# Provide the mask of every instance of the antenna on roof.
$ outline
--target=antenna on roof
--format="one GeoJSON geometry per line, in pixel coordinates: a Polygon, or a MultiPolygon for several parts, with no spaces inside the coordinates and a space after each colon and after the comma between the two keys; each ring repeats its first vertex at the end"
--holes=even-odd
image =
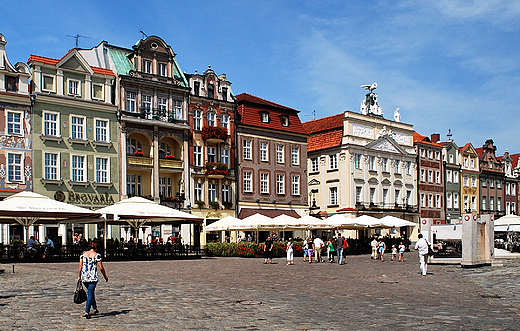
{"type": "MultiPolygon", "coordinates": [[[[317,119],[316,118],[316,112],[314,109],[312,112],[313,120],[317,119]]],[[[304,115],[307,116],[312,116],[310,115],[304,115]]]]}
{"type": "Polygon", "coordinates": [[[71,37],[75,39],[75,48],[78,48],[79,42],[79,38],[88,38],[86,39],[90,38],[88,36],[84,36],[77,34],[76,36],[68,35],[65,36],[70,37],[71,37]]]}
{"type": "Polygon", "coordinates": [[[447,135],[449,141],[450,139],[451,141],[452,137],[451,129],[448,129],[448,132],[447,135]]]}
{"type": "Polygon", "coordinates": [[[141,30],[139,31],[142,35],[142,39],[148,38],[148,35],[141,30]]]}

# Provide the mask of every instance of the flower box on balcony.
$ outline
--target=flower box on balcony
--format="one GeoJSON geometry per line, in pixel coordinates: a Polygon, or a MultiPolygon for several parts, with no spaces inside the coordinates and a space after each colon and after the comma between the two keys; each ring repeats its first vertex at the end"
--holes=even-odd
{"type": "Polygon", "coordinates": [[[223,142],[227,140],[228,136],[227,129],[220,127],[209,126],[205,126],[202,130],[202,138],[204,141],[213,142],[223,142]]]}
{"type": "Polygon", "coordinates": [[[170,155],[166,155],[165,158],[166,159],[171,160],[175,160],[175,156],[171,154],[170,155]]]}
{"type": "Polygon", "coordinates": [[[206,165],[206,175],[209,177],[215,177],[223,178],[223,177],[228,175],[228,168],[227,164],[219,162],[208,162],[206,165]]]}
{"type": "Polygon", "coordinates": [[[143,157],[144,155],[145,154],[141,151],[136,151],[132,154],[135,156],[139,157],[143,157]]]}

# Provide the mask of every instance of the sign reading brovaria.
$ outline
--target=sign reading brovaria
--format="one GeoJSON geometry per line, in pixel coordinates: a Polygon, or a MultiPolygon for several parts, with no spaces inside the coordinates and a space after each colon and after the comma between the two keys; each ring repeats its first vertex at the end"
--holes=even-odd
{"type": "Polygon", "coordinates": [[[114,198],[106,191],[104,195],[102,194],[80,193],[76,193],[72,190],[69,190],[67,194],[62,191],[56,191],[54,195],[54,199],[58,201],[75,204],[80,204],[103,205],[111,205],[115,203],[114,198]]]}

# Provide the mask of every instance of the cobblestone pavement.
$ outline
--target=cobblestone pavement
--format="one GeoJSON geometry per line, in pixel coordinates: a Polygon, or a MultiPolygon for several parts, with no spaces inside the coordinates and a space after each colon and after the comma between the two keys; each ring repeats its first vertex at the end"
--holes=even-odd
{"type": "Polygon", "coordinates": [[[77,274],[77,263],[35,264],[17,264],[13,274],[11,265],[1,265],[7,271],[0,275],[0,330],[139,330],[143,329],[194,330],[458,330],[520,330],[519,261],[505,261],[504,266],[466,269],[451,265],[430,265],[428,277],[422,277],[419,273],[418,259],[415,252],[410,252],[405,263],[372,261],[368,256],[349,256],[346,266],[328,263],[308,264],[297,258],[294,266],[287,266],[284,259],[275,259],[273,265],[264,265],[260,259],[225,258],[204,258],[200,260],[150,261],[142,262],[105,262],[111,281],[98,284],[96,293],[100,314],[89,320],[82,318],[84,305],[74,305],[72,300],[77,274]]]}

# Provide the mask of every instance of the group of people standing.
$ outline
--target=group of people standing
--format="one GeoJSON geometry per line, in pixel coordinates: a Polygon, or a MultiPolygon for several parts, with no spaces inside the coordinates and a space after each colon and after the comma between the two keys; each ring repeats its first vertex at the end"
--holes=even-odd
{"type": "MultiPolygon", "coordinates": [[[[386,249],[386,244],[381,237],[378,242],[375,236],[371,242],[372,254],[371,259],[381,260],[383,263],[386,249]]],[[[401,241],[398,247],[392,244],[391,253],[392,254],[391,261],[404,262],[404,254],[406,247],[404,244],[404,241],[401,241]]]]}

